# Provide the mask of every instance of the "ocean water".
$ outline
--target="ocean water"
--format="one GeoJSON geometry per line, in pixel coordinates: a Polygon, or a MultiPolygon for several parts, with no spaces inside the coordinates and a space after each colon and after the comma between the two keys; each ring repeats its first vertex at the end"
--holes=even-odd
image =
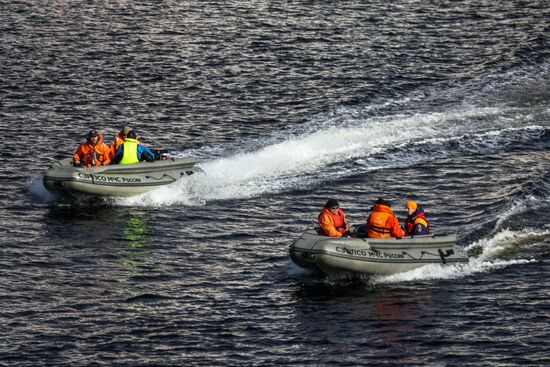
{"type": "Polygon", "coordinates": [[[270,365],[327,366],[375,365],[400,366],[540,366],[550,364],[550,82],[549,7],[546,1],[464,2],[259,1],[189,2],[0,1],[0,154],[0,366],[197,366],[270,365]],[[391,200],[399,220],[404,221],[404,203],[413,198],[425,207],[433,232],[457,233],[459,244],[473,254],[469,265],[429,266],[394,276],[336,279],[300,269],[289,260],[288,247],[301,232],[312,227],[326,199],[337,198],[353,225],[363,223],[373,202],[381,196],[391,200]],[[195,156],[204,173],[137,197],[92,203],[69,201],[46,192],[41,182],[45,168],[56,160],[70,156],[89,129],[98,128],[109,141],[125,125],[133,127],[147,146],[168,148],[174,157],[195,156]]]}

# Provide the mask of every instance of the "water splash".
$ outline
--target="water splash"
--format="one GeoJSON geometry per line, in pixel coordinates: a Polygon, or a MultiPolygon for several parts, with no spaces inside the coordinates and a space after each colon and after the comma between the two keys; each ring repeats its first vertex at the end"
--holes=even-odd
{"type": "Polygon", "coordinates": [[[550,237],[550,230],[539,230],[526,228],[519,231],[515,231],[508,229],[503,229],[490,238],[480,240],[473,243],[466,247],[467,252],[482,249],[478,258],[481,261],[488,261],[497,260],[503,257],[512,255],[520,250],[521,248],[529,246],[534,246],[543,242],[550,237]]]}
{"type": "Polygon", "coordinates": [[[27,185],[27,189],[30,194],[34,197],[45,203],[49,203],[54,202],[60,198],[46,189],[42,181],[42,176],[38,177],[34,177],[27,185]]]}

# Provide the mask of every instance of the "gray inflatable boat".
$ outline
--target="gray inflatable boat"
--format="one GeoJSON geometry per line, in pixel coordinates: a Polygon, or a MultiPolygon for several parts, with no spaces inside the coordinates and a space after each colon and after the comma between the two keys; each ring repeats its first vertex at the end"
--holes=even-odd
{"type": "Polygon", "coordinates": [[[164,160],[157,160],[153,162],[145,162],[121,165],[117,164],[86,168],[74,167],[70,158],[58,161],[48,168],[44,175],[43,180],[44,185],[49,191],[65,193],[75,197],[85,195],[115,197],[128,197],[145,193],[161,186],[172,184],[182,177],[191,175],[202,170],[195,166],[197,160],[189,158],[171,158],[164,160]]]}
{"type": "Polygon", "coordinates": [[[338,238],[321,236],[314,230],[307,230],[290,246],[290,256],[293,262],[299,266],[305,268],[316,269],[326,274],[333,275],[349,273],[377,275],[388,275],[408,271],[429,264],[445,264],[468,263],[469,259],[465,250],[456,244],[456,235],[428,235],[398,238],[350,238],[342,237],[338,238]]]}

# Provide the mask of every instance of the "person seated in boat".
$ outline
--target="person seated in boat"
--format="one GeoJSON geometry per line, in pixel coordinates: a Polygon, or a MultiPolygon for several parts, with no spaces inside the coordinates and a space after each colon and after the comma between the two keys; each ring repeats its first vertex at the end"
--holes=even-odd
{"type": "Polygon", "coordinates": [[[325,235],[331,237],[335,237],[350,236],[349,227],[347,222],[346,217],[343,211],[339,206],[338,200],[334,199],[329,199],[325,204],[323,209],[318,217],[318,222],[320,229],[320,234],[325,235]]]}
{"type": "Polygon", "coordinates": [[[114,163],[123,164],[127,164],[138,163],[144,161],[152,162],[155,160],[154,153],[143,145],[138,142],[137,138],[137,134],[133,130],[128,132],[124,142],[120,145],[115,154],[114,163]]]}
{"type": "Polygon", "coordinates": [[[111,151],[111,158],[113,161],[116,152],[120,146],[120,145],[124,143],[125,140],[128,133],[133,129],[129,128],[131,127],[125,126],[115,137],[113,141],[109,146],[109,147],[111,151]]]}
{"type": "Polygon", "coordinates": [[[402,237],[406,234],[401,227],[397,218],[391,208],[391,203],[383,198],[379,198],[372,207],[372,211],[367,220],[367,237],[372,238],[379,238],[402,237]]]}
{"type": "Polygon", "coordinates": [[[408,201],[406,204],[407,217],[404,224],[405,235],[409,236],[418,235],[424,235],[429,234],[429,225],[428,220],[425,215],[424,209],[420,206],[414,201],[408,201]]]}
{"type": "Polygon", "coordinates": [[[109,147],[103,143],[103,136],[95,130],[91,130],[87,136],[87,140],[81,143],[73,155],[73,160],[72,162],[74,166],[83,167],[87,167],[107,165],[111,163],[111,156],[109,147]]]}

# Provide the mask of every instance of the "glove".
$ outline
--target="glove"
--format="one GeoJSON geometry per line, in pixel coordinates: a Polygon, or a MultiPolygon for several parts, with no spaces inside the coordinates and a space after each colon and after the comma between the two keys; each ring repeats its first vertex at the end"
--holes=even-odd
{"type": "Polygon", "coordinates": [[[81,162],[73,162],[73,166],[77,167],[81,167],[82,166],[81,162]]]}

